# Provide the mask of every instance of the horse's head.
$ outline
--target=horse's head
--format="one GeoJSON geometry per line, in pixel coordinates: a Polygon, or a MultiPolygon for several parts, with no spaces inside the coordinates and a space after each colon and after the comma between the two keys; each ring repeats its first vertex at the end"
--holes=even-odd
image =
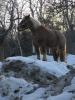
{"type": "Polygon", "coordinates": [[[20,23],[19,22],[18,29],[20,31],[22,31],[29,28],[31,30],[36,30],[40,25],[41,27],[41,23],[32,17],[29,16],[31,15],[26,15],[28,16],[24,16],[24,17],[20,23]]]}
{"type": "Polygon", "coordinates": [[[30,20],[30,15],[26,15],[28,16],[24,16],[24,17],[21,22],[20,22],[18,26],[18,30],[20,31],[30,28],[30,23],[31,25],[30,20]]]}

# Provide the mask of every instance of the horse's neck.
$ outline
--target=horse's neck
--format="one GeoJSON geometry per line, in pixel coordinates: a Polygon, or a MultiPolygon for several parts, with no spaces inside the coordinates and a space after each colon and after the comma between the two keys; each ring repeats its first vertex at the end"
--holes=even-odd
{"type": "Polygon", "coordinates": [[[33,25],[32,24],[32,28],[35,30],[38,29],[39,26],[41,26],[41,23],[33,18],[31,16],[31,21],[33,25]]]}

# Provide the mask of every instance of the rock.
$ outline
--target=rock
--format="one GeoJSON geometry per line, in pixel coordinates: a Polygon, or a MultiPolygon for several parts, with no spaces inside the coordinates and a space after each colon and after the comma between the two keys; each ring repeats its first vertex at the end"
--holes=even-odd
{"type": "Polygon", "coordinates": [[[12,71],[15,73],[11,75],[14,75],[15,77],[19,77],[20,78],[21,77],[27,80],[27,81],[31,81],[35,83],[37,83],[41,85],[42,83],[42,85],[46,85],[54,83],[56,83],[57,80],[58,82],[58,78],[55,76],[47,72],[42,70],[39,66],[34,64],[35,63],[30,63],[28,64],[24,62],[18,60],[8,61],[10,60],[6,61],[6,59],[3,63],[2,70],[5,74],[5,75],[9,76],[8,75],[10,76],[10,74],[7,73],[10,73],[12,71]]]}

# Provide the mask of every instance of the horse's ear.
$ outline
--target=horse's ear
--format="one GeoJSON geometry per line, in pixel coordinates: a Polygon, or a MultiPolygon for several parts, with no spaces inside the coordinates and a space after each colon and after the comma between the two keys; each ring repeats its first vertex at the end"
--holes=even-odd
{"type": "Polygon", "coordinates": [[[25,17],[29,19],[30,18],[30,14],[25,17]]]}
{"type": "Polygon", "coordinates": [[[30,17],[30,13],[27,17],[29,18],[30,17]]]}
{"type": "Polygon", "coordinates": [[[25,16],[25,19],[29,19],[30,17],[30,15],[25,16]]]}

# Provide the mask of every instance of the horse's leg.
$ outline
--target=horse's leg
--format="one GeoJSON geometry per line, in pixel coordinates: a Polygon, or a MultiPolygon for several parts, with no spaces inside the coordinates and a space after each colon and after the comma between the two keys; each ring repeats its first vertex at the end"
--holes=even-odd
{"type": "Polygon", "coordinates": [[[40,55],[39,46],[35,45],[34,45],[37,56],[37,59],[41,60],[40,59],[40,55]]]}
{"type": "Polygon", "coordinates": [[[44,47],[39,48],[41,49],[41,53],[43,54],[43,59],[41,60],[46,61],[47,61],[46,50],[46,48],[44,47]]]}
{"type": "Polygon", "coordinates": [[[54,60],[54,61],[58,61],[59,53],[58,52],[58,48],[52,48],[52,52],[54,60]]]}
{"type": "Polygon", "coordinates": [[[61,49],[59,51],[60,61],[63,61],[61,62],[65,61],[65,50],[61,49]]]}
{"type": "Polygon", "coordinates": [[[62,46],[59,47],[59,51],[60,61],[65,61],[66,51],[66,43],[65,46],[60,47],[62,46]]]}

